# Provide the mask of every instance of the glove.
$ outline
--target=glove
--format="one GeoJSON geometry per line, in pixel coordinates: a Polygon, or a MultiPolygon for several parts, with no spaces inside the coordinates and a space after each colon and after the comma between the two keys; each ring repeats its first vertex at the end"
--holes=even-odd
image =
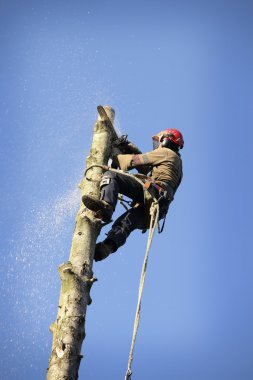
{"type": "Polygon", "coordinates": [[[118,156],[113,156],[115,157],[111,158],[111,165],[110,163],[111,168],[116,169],[120,168],[119,167],[119,163],[117,157],[118,156]]]}
{"type": "Polygon", "coordinates": [[[122,136],[113,142],[112,152],[112,156],[114,156],[118,154],[141,154],[142,152],[131,142],[127,140],[127,135],[124,135],[122,136]]]}

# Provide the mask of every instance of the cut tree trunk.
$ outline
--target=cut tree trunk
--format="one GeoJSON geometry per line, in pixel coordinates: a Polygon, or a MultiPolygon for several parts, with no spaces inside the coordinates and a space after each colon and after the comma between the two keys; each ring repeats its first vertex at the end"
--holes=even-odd
{"type": "MultiPolygon", "coordinates": [[[[96,241],[101,229],[101,222],[95,218],[93,213],[87,209],[81,204],[77,214],[75,227],[69,261],[63,264],[59,268],[61,287],[57,318],[55,322],[51,324],[50,329],[53,335],[52,351],[47,372],[47,380],[74,380],[78,379],[78,373],[80,362],[82,358],[81,351],[82,344],[85,337],[85,322],[87,305],[91,303],[90,293],[91,285],[97,280],[93,276],[92,266],[96,241]]],[[[93,140],[89,155],[86,162],[87,167],[94,164],[107,165],[109,159],[112,141],[116,133],[103,121],[99,117],[94,126],[93,140]]],[[[82,195],[91,194],[99,197],[99,184],[101,177],[103,171],[99,168],[93,168],[88,175],[91,181],[83,179],[80,185],[82,195]]],[[[107,114],[113,123],[114,118],[114,110],[109,106],[105,107],[107,114]]]]}

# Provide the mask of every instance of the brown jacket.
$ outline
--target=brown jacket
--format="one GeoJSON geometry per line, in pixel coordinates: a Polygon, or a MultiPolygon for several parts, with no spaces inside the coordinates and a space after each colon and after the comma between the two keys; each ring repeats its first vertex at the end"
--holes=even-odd
{"type": "Polygon", "coordinates": [[[182,176],[182,161],[179,155],[170,149],[162,147],[160,147],[152,151],[144,154],[131,155],[133,154],[118,155],[117,157],[120,169],[126,171],[133,168],[140,169],[147,167],[150,167],[151,173],[150,177],[156,181],[162,181],[170,184],[175,191],[180,183],[182,176]]]}

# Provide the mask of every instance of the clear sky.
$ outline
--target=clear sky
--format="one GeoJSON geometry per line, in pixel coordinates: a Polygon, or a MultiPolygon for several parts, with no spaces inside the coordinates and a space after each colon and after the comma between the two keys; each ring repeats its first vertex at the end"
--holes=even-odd
{"type": "MultiPolygon", "coordinates": [[[[252,199],[253,43],[253,4],[251,0],[105,1],[0,0],[1,89],[0,95],[1,131],[1,264],[0,268],[1,312],[1,333],[0,380],[44,380],[51,348],[50,324],[56,317],[60,285],[57,266],[68,259],[76,212],[81,198],[77,185],[81,178],[89,149],[97,104],[109,104],[116,109],[116,127],[145,152],[152,149],[151,136],[166,127],[178,128],[184,133],[185,147],[182,153],[184,165],[184,180],[171,207],[163,235],[155,235],[151,251],[133,367],[133,380],[251,380],[253,376],[253,320],[252,199]]],[[[80,379],[93,380],[124,379],[129,351],[139,278],[147,236],[138,231],[131,236],[125,246],[107,260],[93,266],[98,281],[92,289],[93,304],[88,308],[86,327],[87,336],[83,346],[84,359],[80,368],[80,379]]],[[[123,211],[119,205],[117,214],[123,211]]]]}

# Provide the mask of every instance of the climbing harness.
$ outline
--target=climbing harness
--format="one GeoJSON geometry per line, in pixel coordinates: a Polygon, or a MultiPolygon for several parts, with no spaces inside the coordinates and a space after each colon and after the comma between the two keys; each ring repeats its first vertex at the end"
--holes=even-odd
{"type": "MultiPolygon", "coordinates": [[[[158,200],[155,196],[151,194],[153,199],[150,209],[150,214],[151,216],[148,236],[146,250],[142,267],[139,285],[138,297],[135,315],[133,331],[131,344],[128,361],[127,370],[125,377],[125,380],[131,380],[132,372],[132,365],[135,343],[137,335],[140,320],[141,308],[141,303],[147,269],[149,254],[150,249],[152,241],[156,226],[158,226],[158,232],[161,233],[164,227],[165,218],[161,229],[159,223],[159,203],[161,196],[158,200]]],[[[145,188],[145,187],[139,176],[139,178],[130,174],[117,169],[109,168],[108,166],[95,164],[88,167],[85,172],[85,176],[87,180],[92,180],[86,177],[86,175],[89,170],[95,167],[98,167],[105,171],[109,170],[115,172],[134,178],[138,182],[145,188]]],[[[121,204],[124,201],[128,203],[128,201],[123,200],[122,194],[120,197],[121,204]]],[[[125,209],[127,207],[124,205],[125,209]]],[[[166,212],[165,217],[166,217],[166,212]]]]}

